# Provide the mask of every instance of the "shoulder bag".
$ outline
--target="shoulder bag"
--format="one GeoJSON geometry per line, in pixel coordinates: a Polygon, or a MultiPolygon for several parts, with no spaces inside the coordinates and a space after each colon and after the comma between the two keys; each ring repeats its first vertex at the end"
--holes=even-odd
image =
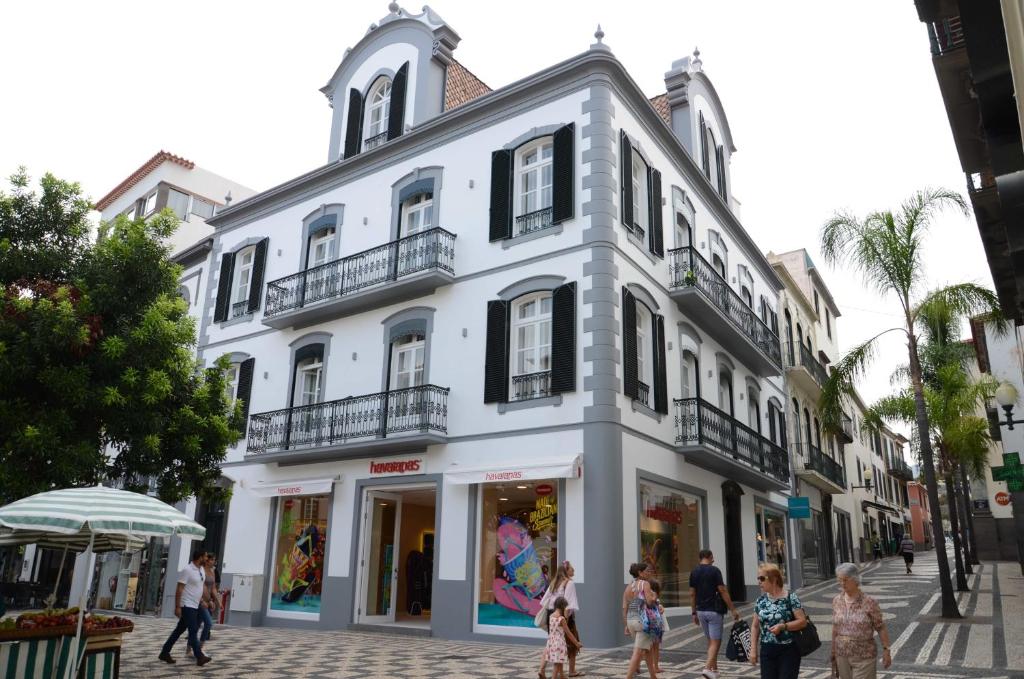
{"type": "MultiPolygon", "coordinates": [[[[799,651],[801,657],[805,657],[821,647],[821,642],[815,626],[808,615],[807,618],[807,624],[803,629],[790,632],[799,651]]],[[[794,621],[795,619],[795,613],[791,602],[792,593],[787,595],[787,606],[794,621]]]]}

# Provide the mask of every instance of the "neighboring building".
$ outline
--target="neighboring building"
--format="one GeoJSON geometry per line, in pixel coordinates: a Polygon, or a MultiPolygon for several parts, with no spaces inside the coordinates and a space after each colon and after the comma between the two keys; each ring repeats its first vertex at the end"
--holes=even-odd
{"type": "MultiPolygon", "coordinates": [[[[724,109],[697,55],[676,61],[665,77],[667,93],[648,99],[600,39],[583,53],[493,92],[452,57],[460,38],[436,13],[410,14],[392,2],[391,13],[372,27],[346,55],[323,91],[334,108],[326,165],[224,210],[212,219],[215,271],[205,281],[200,353],[206,361],[227,352],[240,373],[236,394],[249,414],[248,438],[229,452],[224,474],[234,481],[223,562],[225,586],[234,589],[231,624],[332,628],[361,624],[414,626],[446,638],[543,637],[531,622],[545,581],[564,558],[575,565],[578,593],[591,623],[583,628],[584,643],[604,648],[622,644],[619,597],[629,563],[646,559],[662,580],[669,615],[688,617],[687,576],[701,547],[713,548],[734,599],[753,600],[759,560],[776,561],[794,583],[800,570],[786,504],[791,487],[778,326],[779,279],[739,220],[729,182],[733,140],[724,109]]],[[[184,561],[185,544],[170,559],[184,561]]]]}
{"type": "Polygon", "coordinates": [[[920,20],[926,24],[936,74],[962,168],[966,176],[970,199],[1003,313],[1018,323],[1024,322],[1024,231],[1019,227],[1024,221],[1024,149],[1022,134],[1024,123],[1024,10],[1019,0],[914,0],[920,20]]]}
{"type": "Polygon", "coordinates": [[[917,547],[928,549],[935,545],[932,537],[930,508],[926,486],[913,480],[907,484],[911,521],[911,534],[917,547]]]}

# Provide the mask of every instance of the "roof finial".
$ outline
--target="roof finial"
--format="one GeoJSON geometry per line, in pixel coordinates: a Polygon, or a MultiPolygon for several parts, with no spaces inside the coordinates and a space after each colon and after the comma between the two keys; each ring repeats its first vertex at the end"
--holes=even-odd
{"type": "Polygon", "coordinates": [[[597,29],[594,34],[595,39],[597,40],[597,44],[603,44],[603,39],[605,34],[601,28],[600,24],[598,24],[597,29]]]}
{"type": "Polygon", "coordinates": [[[225,207],[229,207],[232,201],[232,197],[230,189],[225,197],[225,207]]]}
{"type": "Polygon", "coordinates": [[[400,5],[396,2],[393,1],[388,4],[388,9],[391,14],[398,14],[400,10],[400,5]]]}
{"type": "Polygon", "coordinates": [[[693,58],[691,61],[691,70],[695,72],[701,71],[702,67],[702,61],[700,58],[700,53],[699,49],[695,46],[693,53],[693,58]]]}

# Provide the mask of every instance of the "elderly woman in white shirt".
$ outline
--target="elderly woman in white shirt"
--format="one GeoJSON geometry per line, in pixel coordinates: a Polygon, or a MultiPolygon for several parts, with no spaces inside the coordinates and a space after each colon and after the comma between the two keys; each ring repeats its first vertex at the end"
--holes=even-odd
{"type": "MultiPolygon", "coordinates": [[[[542,600],[542,605],[551,610],[556,600],[560,597],[564,597],[568,603],[566,610],[567,622],[569,629],[576,639],[580,639],[576,622],[576,613],[579,607],[575,586],[572,580],[575,572],[570,562],[566,559],[558,568],[542,600]]],[[[573,644],[568,644],[568,652],[569,668],[568,677],[582,677],[585,673],[576,671],[576,657],[582,645],[578,647],[573,644]]],[[[543,677],[546,663],[542,661],[538,677],[543,677]]]]}

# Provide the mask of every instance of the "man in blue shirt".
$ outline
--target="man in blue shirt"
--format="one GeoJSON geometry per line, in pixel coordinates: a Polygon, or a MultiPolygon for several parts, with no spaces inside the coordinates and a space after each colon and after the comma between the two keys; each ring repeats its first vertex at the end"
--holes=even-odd
{"type": "Polygon", "coordinates": [[[731,611],[734,620],[739,620],[740,616],[732,601],[724,582],[721,571],[713,565],[714,559],[712,551],[705,548],[699,552],[700,563],[690,574],[689,584],[693,620],[695,625],[700,625],[708,641],[707,662],[702,674],[707,679],[718,679],[718,671],[717,658],[721,644],[723,629],[723,620],[726,610],[731,611]]]}

